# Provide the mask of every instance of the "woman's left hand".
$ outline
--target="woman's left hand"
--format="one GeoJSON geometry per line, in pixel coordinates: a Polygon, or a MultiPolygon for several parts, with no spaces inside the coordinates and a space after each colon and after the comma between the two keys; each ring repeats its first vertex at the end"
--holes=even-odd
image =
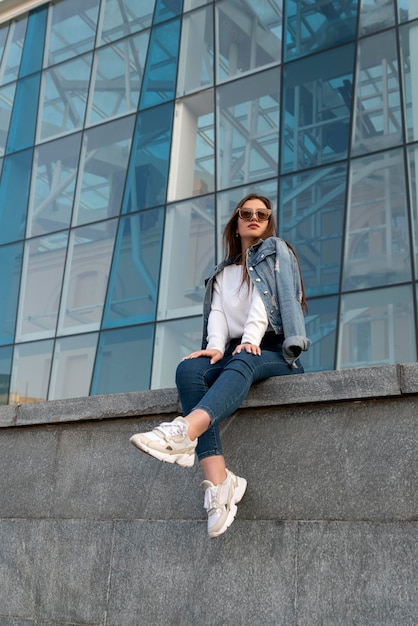
{"type": "Polygon", "coordinates": [[[232,354],[233,355],[238,354],[243,351],[245,351],[248,353],[256,355],[261,355],[261,348],[258,346],[254,344],[248,343],[242,343],[244,344],[239,344],[234,350],[232,354]]]}

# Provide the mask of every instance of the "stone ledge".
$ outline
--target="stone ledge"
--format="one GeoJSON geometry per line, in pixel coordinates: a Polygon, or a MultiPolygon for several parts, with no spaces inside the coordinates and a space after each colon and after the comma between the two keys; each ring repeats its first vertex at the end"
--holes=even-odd
{"type": "MultiPolygon", "coordinates": [[[[243,404],[243,408],[326,402],[384,397],[393,397],[418,393],[418,363],[408,363],[375,367],[307,373],[297,376],[275,377],[253,386],[248,397],[243,404]]],[[[180,409],[176,388],[103,395],[0,407],[0,428],[92,420],[100,420],[121,417],[161,415],[177,413],[180,409]]]]}

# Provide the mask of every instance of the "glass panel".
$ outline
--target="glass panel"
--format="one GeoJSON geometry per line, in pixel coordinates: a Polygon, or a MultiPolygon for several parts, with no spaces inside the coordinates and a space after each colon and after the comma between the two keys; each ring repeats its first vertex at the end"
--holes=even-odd
{"type": "Polygon", "coordinates": [[[282,0],[271,1],[267,0],[259,0],[255,2],[242,2],[238,0],[221,0],[215,4],[216,19],[215,17],[217,50],[217,80],[221,81],[251,71],[278,64],[281,59],[282,13],[282,0]]]}
{"type": "Polygon", "coordinates": [[[101,44],[107,43],[129,35],[151,26],[155,2],[155,0],[124,0],[102,0],[102,18],[101,31],[99,34],[98,39],[101,44]]]}
{"type": "Polygon", "coordinates": [[[81,132],[55,141],[44,144],[35,149],[28,217],[27,237],[34,236],[56,231],[68,227],[70,223],[80,149],[81,132]]]}
{"type": "Polygon", "coordinates": [[[136,111],[138,103],[149,38],[149,30],[140,34],[105,47],[97,51],[91,86],[91,98],[88,115],[88,123],[93,124],[117,116],[136,111]]]}
{"type": "Polygon", "coordinates": [[[411,266],[407,209],[404,160],[402,150],[397,150],[352,161],[349,184],[350,194],[347,213],[347,238],[345,246],[343,273],[343,290],[362,289],[369,287],[388,285],[411,280],[411,266]]]}
{"type": "Polygon", "coordinates": [[[407,137],[407,141],[414,141],[418,140],[418,41],[418,22],[403,26],[399,30],[402,60],[403,95],[405,111],[404,117],[406,126],[407,137]]]}
{"type": "Polygon", "coordinates": [[[42,60],[43,56],[47,15],[47,6],[45,5],[36,9],[29,13],[29,19],[24,44],[23,54],[19,73],[20,77],[42,70],[42,60]]]}
{"type": "Polygon", "coordinates": [[[157,0],[156,5],[154,17],[154,23],[158,23],[176,16],[181,14],[183,1],[181,0],[157,0]]]}
{"type": "Polygon", "coordinates": [[[214,200],[213,196],[209,196],[167,206],[163,254],[158,306],[158,320],[197,314],[202,314],[204,291],[204,282],[215,263],[215,229],[214,200]]]}
{"type": "Polygon", "coordinates": [[[414,318],[413,294],[412,285],[400,287],[348,294],[342,297],[341,303],[340,326],[338,354],[338,368],[344,368],[414,362],[417,360],[416,347],[416,332],[414,318]]]}
{"type": "Polygon", "coordinates": [[[290,60],[313,52],[330,48],[351,41],[355,39],[358,7],[358,0],[347,0],[343,2],[300,2],[293,0],[286,0],[285,7],[286,23],[285,27],[286,31],[286,60],[290,60]]]}
{"type": "Polygon", "coordinates": [[[218,156],[218,188],[224,188],[270,177],[277,174],[278,164],[280,78],[279,67],[241,80],[226,84],[218,89],[218,105],[219,135],[217,144],[218,156]]]}
{"type": "Polygon", "coordinates": [[[205,4],[210,4],[212,0],[184,0],[184,5],[183,12],[187,11],[192,10],[201,6],[205,4]]]}
{"type": "Polygon", "coordinates": [[[125,218],[120,221],[108,291],[103,323],[103,327],[119,326],[141,322],[154,321],[156,308],[163,228],[164,224],[164,210],[160,208],[135,214],[125,218]]]}
{"type": "Polygon", "coordinates": [[[170,175],[168,193],[168,200],[172,201],[178,199],[205,194],[214,191],[215,181],[214,140],[214,95],[212,90],[191,97],[176,101],[170,168],[170,175]]]}
{"type": "Polygon", "coordinates": [[[418,145],[413,145],[408,150],[409,184],[409,190],[410,198],[412,230],[413,234],[412,238],[413,246],[413,256],[415,268],[415,275],[418,276],[418,145]]]}
{"type": "Polygon", "coordinates": [[[338,297],[315,299],[308,301],[309,312],[305,321],[307,335],[312,343],[308,352],[303,354],[301,360],[306,372],[330,370],[334,368],[336,333],[336,324],[338,308],[338,297]]]}
{"type": "Polygon", "coordinates": [[[359,36],[361,36],[376,32],[395,25],[395,11],[394,0],[361,0],[359,27],[359,36]]]}
{"type": "Polygon", "coordinates": [[[179,69],[179,74],[177,84],[177,96],[181,96],[197,89],[213,85],[213,59],[214,53],[213,30],[213,16],[212,5],[201,10],[188,14],[183,17],[179,69]]]}
{"type": "Polygon", "coordinates": [[[27,17],[26,17],[17,21],[12,21],[9,27],[0,67],[0,84],[4,85],[9,82],[16,80],[18,77],[22,57],[24,41],[27,27],[27,17]]]}
{"type": "Polygon", "coordinates": [[[170,388],[175,387],[175,374],[177,366],[182,358],[193,351],[200,349],[202,341],[202,317],[196,317],[157,324],[151,387],[153,389],[170,388]]]}
{"type": "Polygon", "coordinates": [[[16,333],[16,341],[20,341],[53,337],[55,333],[67,247],[68,239],[67,232],[42,238],[33,239],[26,242],[24,257],[20,302],[16,333]]]}
{"type": "Polygon", "coordinates": [[[45,54],[45,66],[52,65],[82,54],[91,50],[94,46],[98,11],[100,0],[72,0],[68,2],[49,3],[49,13],[47,43],[45,54]]]}
{"type": "Polygon", "coordinates": [[[0,282],[2,290],[2,296],[0,299],[0,344],[5,344],[12,343],[14,339],[17,305],[21,272],[22,256],[22,251],[23,245],[20,243],[7,246],[0,247],[0,282]]]}
{"type": "MultiPolygon", "coordinates": [[[[216,262],[220,262],[224,258],[222,246],[222,240],[223,230],[232,213],[241,199],[250,193],[255,193],[261,195],[270,199],[274,208],[277,203],[277,177],[272,180],[240,187],[216,194],[217,214],[217,218],[216,223],[217,227],[216,244],[216,262]]],[[[273,213],[277,217],[276,212],[273,213]]]]}
{"type": "MultiPolygon", "coordinates": [[[[3,78],[3,73],[4,67],[3,60],[3,56],[6,50],[6,42],[8,38],[10,22],[7,22],[0,25],[0,77],[3,78]]],[[[0,81],[1,83],[4,81],[0,81]]],[[[7,51],[6,54],[7,56],[7,51]]]]}
{"type": "Polygon", "coordinates": [[[68,337],[57,340],[54,353],[51,376],[51,381],[48,396],[49,400],[81,397],[85,397],[89,395],[90,387],[96,352],[98,337],[98,333],[92,334],[85,334],[72,337],[68,337]]]}
{"type": "Polygon", "coordinates": [[[4,155],[7,140],[14,102],[17,83],[15,82],[0,88],[0,156],[4,155]]]}
{"type": "Polygon", "coordinates": [[[107,288],[117,222],[116,219],[76,229],[71,232],[66,269],[64,280],[59,322],[59,334],[70,334],[98,330],[101,322],[103,306],[107,288]]]}
{"type": "Polygon", "coordinates": [[[404,22],[418,18],[418,5],[416,0],[398,0],[398,7],[399,15],[398,13],[399,22],[404,22]]]}
{"type": "Polygon", "coordinates": [[[133,212],[143,209],[164,204],[166,196],[173,114],[173,102],[159,107],[139,113],[137,123],[125,194],[123,212],[133,212]]]}
{"type": "Polygon", "coordinates": [[[34,143],[36,125],[37,107],[33,104],[38,102],[39,98],[40,82],[40,73],[39,73],[20,80],[17,85],[14,104],[11,119],[9,135],[8,137],[6,151],[8,153],[31,147],[34,143]]]}
{"type": "Polygon", "coordinates": [[[345,158],[348,150],[353,77],[354,45],[348,45],[287,64],[284,69],[283,78],[283,91],[282,148],[282,172],[293,171],[345,158]]]}
{"type": "Polygon", "coordinates": [[[282,237],[290,242],[296,248],[301,264],[304,281],[308,296],[321,295],[338,292],[339,286],[343,225],[344,219],[346,184],[346,166],[338,166],[318,169],[297,175],[281,178],[281,194],[279,218],[279,231],[282,237]]]}
{"type": "Polygon", "coordinates": [[[7,405],[8,403],[9,392],[11,375],[12,355],[13,350],[12,346],[0,348],[0,405],[7,405]]]}
{"type": "Polygon", "coordinates": [[[14,353],[10,391],[9,404],[13,405],[45,401],[47,398],[47,394],[50,372],[53,347],[53,340],[16,345],[14,353]]]}
{"type": "Polygon", "coordinates": [[[7,243],[23,238],[26,227],[26,215],[29,192],[31,167],[32,163],[32,150],[27,150],[4,158],[1,178],[0,181],[0,244],[7,243]]]}
{"type": "Polygon", "coordinates": [[[177,67],[180,32],[180,19],[153,28],[151,36],[140,102],[140,108],[150,107],[171,99],[175,97],[175,90],[177,67]]]}
{"type": "Polygon", "coordinates": [[[40,103],[38,134],[41,140],[67,132],[82,128],[84,120],[92,57],[89,53],[83,57],[56,66],[44,72],[43,77],[42,92],[43,96],[40,103]]]}
{"type": "Polygon", "coordinates": [[[352,154],[357,155],[371,152],[394,146],[402,142],[402,121],[400,97],[400,86],[395,34],[394,30],[359,41],[359,47],[356,77],[352,154]]]}
{"type": "Polygon", "coordinates": [[[132,116],[84,132],[81,157],[78,173],[77,198],[74,209],[73,224],[79,225],[108,218],[118,215],[120,211],[132,136],[136,117],[132,116]]]}
{"type": "Polygon", "coordinates": [[[101,334],[93,381],[91,395],[129,392],[149,389],[154,331],[154,325],[144,325],[146,326],[133,327],[104,332],[101,334]]]}

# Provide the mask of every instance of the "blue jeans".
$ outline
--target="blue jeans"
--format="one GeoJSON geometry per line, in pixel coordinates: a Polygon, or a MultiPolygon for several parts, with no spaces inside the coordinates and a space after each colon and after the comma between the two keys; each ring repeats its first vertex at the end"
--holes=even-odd
{"type": "Polygon", "coordinates": [[[280,349],[274,351],[262,349],[261,355],[254,355],[243,351],[239,354],[232,356],[232,352],[240,341],[236,340],[231,343],[222,360],[211,366],[209,357],[202,357],[184,360],[178,365],[176,373],[176,383],[184,415],[188,415],[193,409],[203,409],[209,414],[211,423],[207,431],[199,437],[196,452],[199,460],[211,456],[223,454],[218,423],[235,412],[246,397],[252,384],[273,376],[289,375],[303,373],[303,368],[298,360],[295,367],[291,367],[285,362],[280,349]]]}

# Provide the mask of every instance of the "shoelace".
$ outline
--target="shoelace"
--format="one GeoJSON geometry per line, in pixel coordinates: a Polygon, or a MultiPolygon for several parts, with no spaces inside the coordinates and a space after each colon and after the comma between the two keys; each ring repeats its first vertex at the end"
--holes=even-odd
{"type": "Polygon", "coordinates": [[[177,423],[169,422],[164,422],[154,429],[161,432],[163,436],[169,435],[171,436],[184,435],[185,429],[184,424],[176,422],[177,423]]]}
{"type": "Polygon", "coordinates": [[[206,511],[210,511],[212,509],[216,508],[218,491],[217,487],[207,487],[204,494],[204,508],[206,511]]]}

